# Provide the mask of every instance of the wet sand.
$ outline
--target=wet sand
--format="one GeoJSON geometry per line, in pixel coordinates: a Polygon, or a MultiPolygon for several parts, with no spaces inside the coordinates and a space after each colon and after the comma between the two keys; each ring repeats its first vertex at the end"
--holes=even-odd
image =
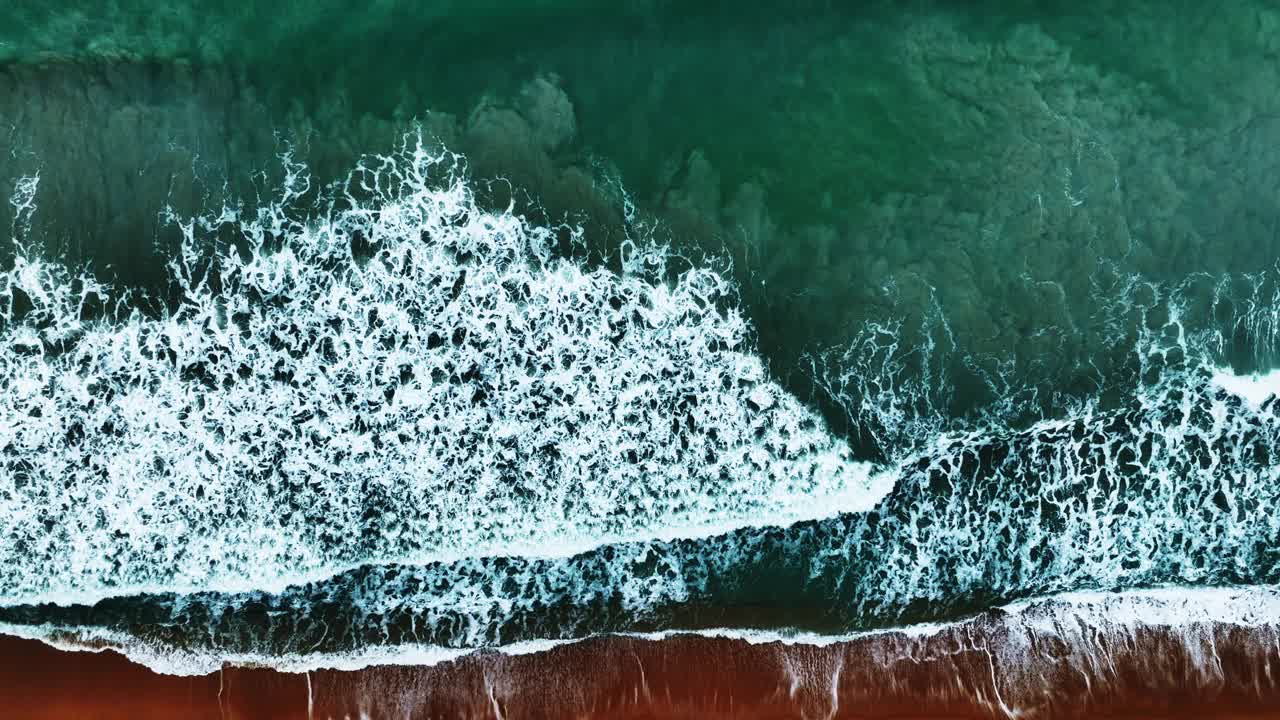
{"type": "Polygon", "coordinates": [[[515,657],[487,651],[433,666],[379,666],[356,671],[318,670],[302,674],[234,667],[198,678],[160,675],[113,652],[67,652],[30,640],[0,638],[0,717],[41,719],[260,718],[777,718],[1280,718],[1280,685],[1272,667],[1280,667],[1280,620],[1245,625],[1194,621],[1181,626],[1096,622],[1050,603],[1014,615],[998,610],[928,632],[875,634],[825,646],[750,642],[727,638],[680,636],[658,640],[623,637],[597,638],[515,657]]]}

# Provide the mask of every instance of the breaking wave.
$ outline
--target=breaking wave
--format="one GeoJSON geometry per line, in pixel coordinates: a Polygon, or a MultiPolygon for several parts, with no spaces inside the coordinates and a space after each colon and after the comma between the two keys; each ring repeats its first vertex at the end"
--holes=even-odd
{"type": "MultiPolygon", "coordinates": [[[[481,210],[455,158],[417,142],[395,156],[370,158],[339,186],[320,192],[291,164],[279,202],[247,212],[234,209],[181,224],[185,240],[169,266],[179,302],[154,314],[20,247],[13,270],[0,277],[0,514],[12,519],[0,548],[0,620],[6,632],[119,647],[204,668],[236,658],[298,666],[429,650],[443,658],[478,647],[533,647],[600,634],[739,629],[837,636],[909,623],[950,621],[996,605],[1084,590],[1270,585],[1279,582],[1280,427],[1272,376],[1246,377],[1223,368],[1227,336],[1274,342],[1273,304],[1244,302],[1225,333],[1192,324],[1186,296],[1135,281],[1122,301],[1139,309],[1127,350],[1131,373],[1033,423],[1009,423],[1013,400],[967,424],[949,422],[911,395],[931,390],[899,382],[900,367],[862,361],[855,345],[819,384],[836,397],[855,384],[863,397],[846,405],[854,425],[870,426],[891,461],[880,467],[859,461],[817,414],[771,379],[724,277],[709,269],[669,270],[666,250],[638,237],[625,244],[616,270],[583,265],[554,251],[579,231],[532,225],[513,213],[481,210]]],[[[20,218],[34,209],[34,179],[13,198],[20,218]]],[[[870,328],[875,342],[897,342],[891,325],[870,328]]]]}
{"type": "MultiPolygon", "coordinates": [[[[1274,650],[1276,619],[1280,614],[1280,588],[1271,585],[1242,588],[1173,588],[1117,592],[1073,592],[997,606],[984,614],[942,623],[920,623],[904,627],[839,634],[817,634],[786,630],[749,630],[733,628],[617,634],[613,637],[658,640],[687,636],[744,641],[751,645],[799,646],[837,651],[852,643],[886,646],[874,654],[883,655],[873,667],[891,668],[905,658],[916,664],[933,655],[954,655],[956,639],[966,638],[969,651],[989,655],[1001,670],[997,683],[1024,691],[1051,684],[1043,668],[1027,661],[1028,649],[1040,646],[1073,675],[1084,669],[1100,677],[1108,676],[1110,647],[1127,647],[1136,655],[1142,655],[1140,642],[1150,641],[1143,633],[1165,632],[1202,662],[1188,669],[1198,673],[1222,672],[1212,632],[1215,625],[1261,633],[1256,642],[1274,650]]],[[[122,632],[101,628],[64,628],[55,626],[0,625],[0,633],[37,640],[66,651],[98,651],[111,648],[158,673],[189,676],[208,674],[229,666],[274,668],[291,674],[326,670],[350,671],[399,665],[431,667],[467,656],[472,650],[424,645],[372,646],[341,653],[272,654],[195,652],[153,643],[122,632]]],[[[581,639],[558,641],[528,641],[502,646],[500,658],[540,653],[581,639]]]]}
{"type": "MultiPolygon", "coordinates": [[[[608,541],[703,533],[751,523],[782,523],[813,516],[812,497],[823,498],[826,513],[869,507],[876,500],[870,473],[813,413],[769,378],[722,276],[699,268],[668,278],[661,249],[630,244],[621,274],[554,256],[557,229],[531,226],[515,214],[480,210],[452,155],[430,152],[420,140],[396,157],[370,158],[338,189],[318,195],[301,169],[291,164],[280,202],[245,214],[235,210],[181,224],[185,238],[169,267],[180,299],[173,309],[150,316],[90,279],[24,252],[0,281],[0,514],[8,521],[0,548],[0,603],[88,601],[143,591],[275,589],[369,563],[427,563],[493,555],[564,555],[608,541]],[[234,241],[210,251],[211,238],[230,228],[234,241]]],[[[20,218],[34,208],[35,179],[14,195],[20,218]]]]}

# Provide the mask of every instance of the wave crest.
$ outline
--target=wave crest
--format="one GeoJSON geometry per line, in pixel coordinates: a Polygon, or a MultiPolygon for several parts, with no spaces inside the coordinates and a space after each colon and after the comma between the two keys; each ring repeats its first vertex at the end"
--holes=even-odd
{"type": "Polygon", "coordinates": [[[621,274],[555,255],[558,229],[534,226],[514,214],[481,210],[453,155],[432,151],[417,137],[396,155],[367,158],[343,185],[316,193],[303,169],[290,163],[280,199],[264,207],[179,222],[185,238],[169,267],[180,302],[154,317],[117,300],[102,285],[20,251],[14,267],[0,278],[0,514],[10,520],[0,552],[0,602],[9,603],[81,600],[146,590],[273,588],[365,563],[434,561],[497,554],[553,555],[604,541],[804,517],[813,494],[836,499],[824,512],[870,506],[869,475],[817,416],[770,379],[723,277],[704,268],[665,278],[663,249],[633,240],[621,274]],[[231,234],[227,248],[209,251],[209,238],[231,234]]]}

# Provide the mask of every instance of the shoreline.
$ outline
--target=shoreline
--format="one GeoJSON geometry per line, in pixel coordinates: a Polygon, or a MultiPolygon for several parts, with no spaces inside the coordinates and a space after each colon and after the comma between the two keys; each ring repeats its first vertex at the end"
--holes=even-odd
{"type": "Polygon", "coordinates": [[[585,718],[1093,718],[1249,718],[1280,717],[1280,680],[1269,669],[1280,664],[1280,616],[1267,613],[1256,592],[1232,593],[1217,595],[1174,594],[1076,595],[1009,606],[946,625],[863,634],[822,645],[710,635],[672,635],[660,638],[602,636],[522,654],[481,651],[433,665],[376,665],[357,670],[317,670],[299,673],[228,665],[213,674],[186,677],[156,673],[111,650],[80,652],[61,650],[36,640],[0,636],[0,712],[10,717],[52,720],[59,718],[263,718],[267,719],[368,717],[585,718]],[[1184,613],[1187,622],[1170,622],[1173,613],[1184,613]],[[1137,612],[1145,604],[1156,612],[1137,612]]]}

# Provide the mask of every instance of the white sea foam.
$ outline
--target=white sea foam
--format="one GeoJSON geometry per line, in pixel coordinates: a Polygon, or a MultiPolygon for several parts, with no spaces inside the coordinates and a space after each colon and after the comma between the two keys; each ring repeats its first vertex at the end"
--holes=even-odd
{"type": "MultiPolygon", "coordinates": [[[[1178,297],[1160,298],[1169,315],[1141,331],[1135,347],[1141,378],[1119,411],[1087,397],[1056,418],[1014,430],[994,416],[963,431],[947,431],[930,373],[913,381],[898,360],[896,326],[873,326],[865,342],[872,360],[846,367],[829,389],[857,385],[870,402],[850,420],[873,425],[900,465],[888,470],[855,461],[817,415],[769,378],[723,276],[706,269],[667,274],[663,249],[628,242],[619,274],[553,254],[557,230],[478,208],[465,181],[419,144],[397,157],[370,159],[330,203],[298,211],[307,180],[293,167],[277,204],[183,223],[185,242],[170,266],[183,298],[180,308],[157,319],[132,310],[91,322],[81,310],[110,291],[20,249],[14,268],[0,277],[0,516],[13,520],[0,537],[0,606],[89,604],[111,596],[176,592],[177,598],[136,598],[105,610],[72,608],[61,628],[27,607],[4,607],[33,624],[7,626],[14,634],[117,647],[149,666],[194,673],[228,662],[295,669],[438,662],[511,637],[580,636],[657,621],[688,603],[753,602],[751,583],[763,557],[795,585],[779,591],[832,607],[848,628],[896,621],[908,607],[945,617],[971,599],[1165,583],[1271,582],[1277,523],[1266,511],[1279,501],[1280,418],[1263,410],[1265,380],[1205,374],[1206,340],[1187,337],[1178,297]],[[127,602],[137,601],[175,628],[202,625],[198,642],[135,624],[127,602]],[[246,248],[211,257],[203,237],[231,229],[246,248]],[[322,607],[342,617],[342,638],[303,624],[322,607]],[[834,518],[793,532],[724,533],[834,518]],[[280,611],[266,623],[244,616],[265,603],[280,611]],[[320,641],[340,650],[304,653],[320,641]]],[[[816,644],[842,639],[779,631],[741,637],[816,644]]],[[[30,215],[38,183],[20,186],[13,205],[30,215]]],[[[548,641],[531,639],[503,650],[543,649],[548,641]]]]}
{"type": "MultiPolygon", "coordinates": [[[[756,523],[778,524],[870,508],[888,489],[888,482],[828,432],[821,418],[774,382],[756,354],[726,278],[704,268],[668,275],[663,251],[638,238],[627,245],[621,274],[555,256],[556,230],[478,207],[465,180],[450,172],[453,156],[430,153],[419,140],[398,156],[369,159],[327,203],[296,211],[311,186],[301,169],[291,165],[278,203],[179,223],[186,238],[170,266],[182,303],[158,319],[126,308],[103,320],[84,319],[93,302],[115,303],[108,289],[19,249],[14,268],[0,276],[0,495],[0,604],[85,602],[139,592],[273,590],[369,563],[421,563],[498,555],[566,555],[617,540],[698,536],[756,523]],[[206,236],[229,228],[249,251],[230,248],[211,259],[206,236]]],[[[13,203],[30,212],[37,184],[21,186],[13,203]]]]}
{"type": "MultiPolygon", "coordinates": [[[[1280,626],[1280,585],[1232,587],[1164,587],[1116,592],[1082,591],[1022,600],[995,608],[1009,616],[999,621],[1012,631],[1010,641],[1015,647],[1024,633],[1100,633],[1104,636],[1156,627],[1190,631],[1205,624],[1225,624],[1245,628],[1280,626]]],[[[0,624],[0,633],[40,641],[60,650],[94,652],[113,650],[157,673],[184,676],[205,675],[226,666],[265,667],[293,673],[327,670],[353,671],[376,666],[430,666],[458,659],[477,651],[417,644],[366,647],[350,652],[280,655],[177,650],[167,646],[154,645],[129,634],[104,629],[0,624]]],[[[722,628],[615,634],[610,636],[659,641],[682,635],[738,640],[753,644],[822,647],[894,634],[921,641],[972,624],[974,617],[968,616],[948,621],[838,634],[823,634],[785,629],[769,630],[722,628]]],[[[484,648],[510,656],[536,653],[606,635],[568,640],[531,640],[484,648]]],[[[992,652],[1017,651],[1017,647],[993,648],[992,652]]]]}
{"type": "Polygon", "coordinates": [[[1229,392],[1242,398],[1252,407],[1259,408],[1268,400],[1280,394],[1280,370],[1273,370],[1267,373],[1237,374],[1228,368],[1218,368],[1213,377],[1213,382],[1229,392]]]}
{"type": "MultiPolygon", "coordinates": [[[[1006,425],[1002,411],[956,430],[946,430],[947,416],[932,410],[925,388],[895,382],[906,375],[883,350],[899,342],[892,329],[879,329],[825,371],[831,388],[858,387],[862,392],[850,419],[908,436],[902,471],[873,528],[829,535],[828,547],[814,553],[815,574],[837,573],[851,617],[893,618],[906,607],[945,607],[971,598],[1053,594],[1081,587],[1129,588],[1165,584],[1274,583],[1280,524],[1270,510],[1280,502],[1280,416],[1264,402],[1277,377],[1239,378],[1215,369],[1233,336],[1262,358],[1275,341],[1263,319],[1275,314],[1258,278],[1247,278],[1243,318],[1225,324],[1190,314],[1206,304],[1191,285],[1160,286],[1136,279],[1115,298],[1115,338],[1134,362],[1130,370],[1108,378],[1095,397],[1072,398],[1059,415],[1017,430],[1006,425]]],[[[1233,278],[1210,279],[1214,303],[1227,303],[1233,278]]]]}

